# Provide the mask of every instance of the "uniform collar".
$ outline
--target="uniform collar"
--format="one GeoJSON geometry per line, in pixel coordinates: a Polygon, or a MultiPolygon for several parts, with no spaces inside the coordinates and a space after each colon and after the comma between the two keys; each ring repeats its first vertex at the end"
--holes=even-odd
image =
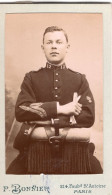
{"type": "Polygon", "coordinates": [[[46,64],[46,68],[49,69],[65,69],[66,68],[66,64],[64,62],[62,65],[58,66],[51,64],[47,62],[46,64]]]}

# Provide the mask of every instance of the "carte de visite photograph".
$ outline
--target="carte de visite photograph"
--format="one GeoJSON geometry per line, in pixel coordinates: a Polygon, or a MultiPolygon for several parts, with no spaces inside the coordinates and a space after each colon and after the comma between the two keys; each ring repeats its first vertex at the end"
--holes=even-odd
{"type": "Polygon", "coordinates": [[[104,170],[103,153],[103,94],[103,17],[102,13],[12,13],[7,13],[5,17],[5,106],[5,141],[6,145],[5,164],[5,174],[20,175],[38,175],[42,174],[59,175],[94,174],[103,174],[104,170]]]}

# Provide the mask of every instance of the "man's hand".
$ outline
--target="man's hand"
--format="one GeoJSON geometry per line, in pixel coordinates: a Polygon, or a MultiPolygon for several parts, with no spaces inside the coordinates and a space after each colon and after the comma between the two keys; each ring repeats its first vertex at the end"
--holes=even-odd
{"type": "Polygon", "coordinates": [[[81,113],[82,109],[82,104],[78,103],[79,100],[81,96],[78,96],[76,92],[75,94],[74,92],[73,101],[67,104],[66,104],[62,106],[58,104],[60,103],[57,103],[57,112],[58,114],[71,115],[79,115],[81,113]]]}
{"type": "Polygon", "coordinates": [[[71,102],[67,104],[61,106],[61,104],[60,106],[58,102],[57,107],[57,112],[58,114],[71,115],[79,115],[81,113],[82,109],[82,104],[78,103],[78,101],[75,105],[74,102],[71,102]]]}

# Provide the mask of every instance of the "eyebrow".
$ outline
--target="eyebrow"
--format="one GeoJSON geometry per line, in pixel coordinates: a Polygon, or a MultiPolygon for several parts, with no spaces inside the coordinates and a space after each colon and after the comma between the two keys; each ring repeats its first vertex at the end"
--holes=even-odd
{"type": "MultiPolygon", "coordinates": [[[[57,39],[56,41],[63,41],[61,39],[57,39]]],[[[52,40],[46,40],[49,41],[54,41],[52,40]]]]}

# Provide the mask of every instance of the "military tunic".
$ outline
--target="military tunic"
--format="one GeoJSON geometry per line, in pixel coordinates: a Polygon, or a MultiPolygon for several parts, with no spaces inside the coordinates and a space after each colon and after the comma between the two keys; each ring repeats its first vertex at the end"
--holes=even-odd
{"type": "MultiPolygon", "coordinates": [[[[95,116],[94,112],[95,112],[93,95],[92,94],[87,81],[85,75],[78,73],[66,68],[65,64],[64,64],[60,67],[50,66],[52,65],[47,64],[45,68],[43,68],[38,71],[34,71],[27,73],[21,86],[21,91],[18,97],[15,110],[15,114],[17,121],[22,122],[29,121],[42,120],[46,120],[58,117],[61,121],[62,116],[61,115],[57,116],[57,106],[56,102],[59,102],[60,105],[64,105],[68,103],[73,101],[73,95],[76,91],[78,95],[82,95],[79,101],[82,105],[82,111],[79,115],[75,117],[77,123],[75,125],[76,128],[87,127],[87,128],[92,126],[94,122],[95,116]],[[42,117],[38,111],[38,116],[37,114],[22,110],[19,106],[22,105],[28,106],[32,103],[43,103],[41,107],[44,111],[42,117]]],[[[69,120],[69,116],[64,116],[65,120],[69,120]]]]}
{"type": "MultiPolygon", "coordinates": [[[[74,93],[76,93],[81,96],[78,102],[82,104],[82,111],[79,115],[75,117],[76,122],[73,127],[76,128],[83,128],[83,127],[87,128],[91,127],[94,123],[95,117],[95,105],[93,97],[87,81],[85,75],[79,73],[71,70],[67,68],[65,64],[61,65],[60,67],[51,65],[47,63],[45,68],[41,68],[40,70],[36,71],[32,71],[26,74],[24,78],[23,82],[21,86],[21,91],[17,99],[15,110],[15,114],[17,121],[21,122],[38,121],[50,120],[53,118],[58,118],[60,122],[59,123],[59,128],[64,127],[63,125],[66,120],[68,125],[71,117],[60,114],[57,114],[57,101],[60,105],[64,105],[68,103],[73,101],[73,97],[74,93]],[[30,106],[31,103],[41,103],[40,106],[42,110],[38,109],[38,114],[32,113],[28,111],[23,110],[19,107],[22,105],[26,106],[30,106]]],[[[29,148],[33,148],[34,154],[36,154],[36,159],[38,155],[37,169],[41,168],[41,171],[38,170],[33,173],[38,174],[42,171],[47,174],[51,173],[55,173],[54,169],[49,171],[46,169],[45,171],[41,165],[41,160],[43,161],[43,149],[46,154],[44,161],[48,164],[47,166],[51,167],[54,163],[51,158],[49,149],[48,145],[46,150],[45,142],[38,142],[33,145],[29,146],[29,148]],[[40,161],[39,156],[42,156],[40,161]],[[48,155],[50,159],[49,162],[48,155]]],[[[20,173],[16,174],[23,174],[28,173],[23,161],[23,163],[20,162],[22,158],[24,159],[25,157],[21,158],[21,154],[12,164],[7,172],[8,173],[14,172],[13,166],[18,167],[20,163],[22,164],[20,169],[21,169],[20,173]]],[[[75,145],[73,147],[69,144],[64,145],[67,149],[68,154],[67,154],[69,159],[71,154],[72,157],[74,150],[75,145]]],[[[68,164],[63,169],[66,173],[71,174],[70,169],[67,171],[68,164]]],[[[102,171],[101,166],[97,165],[99,166],[97,173],[101,173],[102,171]]],[[[60,174],[61,170],[59,169],[56,173],[60,174]]],[[[72,166],[74,162],[74,159],[72,158],[72,166]]],[[[78,162],[76,162],[76,166],[78,166],[78,162]]],[[[60,163],[58,160],[56,164],[60,163]]],[[[73,155],[77,155],[77,152],[73,155]]],[[[32,159],[35,156],[31,156],[32,159]]],[[[62,175],[64,172],[62,170],[62,175]]],[[[78,173],[77,171],[74,173],[78,173]]]]}

